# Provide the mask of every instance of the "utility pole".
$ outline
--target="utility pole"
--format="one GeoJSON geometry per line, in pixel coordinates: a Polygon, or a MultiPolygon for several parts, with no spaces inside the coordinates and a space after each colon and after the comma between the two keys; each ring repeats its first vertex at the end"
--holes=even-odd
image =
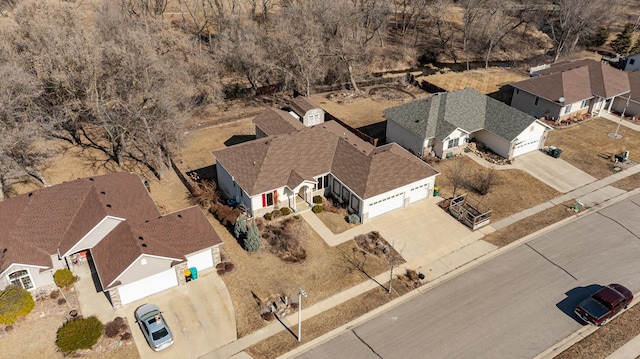
{"type": "Polygon", "coordinates": [[[299,288],[299,293],[298,312],[298,342],[301,342],[301,321],[302,303],[302,299],[303,295],[306,299],[307,293],[300,287],[299,288]]]}
{"type": "Polygon", "coordinates": [[[624,115],[628,107],[630,100],[630,94],[629,97],[627,99],[625,107],[622,112],[620,118],[620,119],[616,128],[615,133],[611,134],[610,132],[609,137],[616,139],[618,139],[622,138],[622,135],[619,135],[618,132],[622,122],[624,118],[624,115]]]}

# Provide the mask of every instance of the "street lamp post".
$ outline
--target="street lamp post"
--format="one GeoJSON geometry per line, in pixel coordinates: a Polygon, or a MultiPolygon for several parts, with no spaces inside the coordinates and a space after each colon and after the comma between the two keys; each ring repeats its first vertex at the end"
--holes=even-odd
{"type": "Polygon", "coordinates": [[[618,134],[619,129],[622,122],[624,118],[625,113],[629,105],[630,99],[630,94],[629,97],[627,99],[625,107],[622,112],[620,118],[620,119],[616,128],[615,133],[609,135],[613,138],[615,139],[619,139],[623,137],[622,136],[618,134]]]}
{"type": "Polygon", "coordinates": [[[307,294],[300,286],[299,288],[299,293],[298,312],[298,342],[302,341],[301,340],[301,321],[302,303],[302,299],[303,295],[306,299],[307,294]]]}

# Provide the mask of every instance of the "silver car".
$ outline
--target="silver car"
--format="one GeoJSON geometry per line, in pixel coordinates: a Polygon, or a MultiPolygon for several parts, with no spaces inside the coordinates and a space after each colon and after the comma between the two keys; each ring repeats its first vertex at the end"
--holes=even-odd
{"type": "Polygon", "coordinates": [[[159,308],[154,304],[145,304],[136,309],[135,314],[136,321],[139,325],[150,347],[155,351],[159,351],[165,349],[173,344],[173,336],[159,308]]]}

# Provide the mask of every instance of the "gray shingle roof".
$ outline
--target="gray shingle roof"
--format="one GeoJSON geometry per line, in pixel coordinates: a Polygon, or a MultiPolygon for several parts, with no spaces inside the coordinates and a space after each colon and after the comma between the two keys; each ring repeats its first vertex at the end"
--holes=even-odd
{"type": "Polygon", "coordinates": [[[472,89],[467,88],[459,91],[437,94],[429,98],[416,100],[410,103],[391,108],[383,111],[388,120],[392,120],[416,135],[423,139],[435,138],[442,141],[457,128],[467,132],[473,132],[485,129],[509,141],[514,139],[537,119],[501,102],[480,93],[472,89]]]}
{"type": "Polygon", "coordinates": [[[391,144],[377,148],[362,140],[334,121],[328,121],[321,124],[303,129],[298,132],[268,137],[236,145],[213,152],[218,162],[233,176],[235,180],[251,197],[286,185],[290,187],[299,184],[304,179],[308,179],[331,172],[361,198],[365,199],[413,182],[438,174],[437,171],[396,144],[391,144]]]}

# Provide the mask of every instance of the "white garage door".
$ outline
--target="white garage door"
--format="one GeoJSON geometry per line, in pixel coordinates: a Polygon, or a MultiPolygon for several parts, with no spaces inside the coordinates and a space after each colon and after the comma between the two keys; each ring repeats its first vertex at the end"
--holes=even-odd
{"type": "Polygon", "coordinates": [[[518,156],[538,149],[540,144],[540,138],[536,139],[532,139],[524,141],[520,143],[518,143],[514,146],[513,157],[517,157],[518,156]]]}
{"type": "Polygon", "coordinates": [[[148,277],[120,287],[118,289],[121,301],[123,305],[127,304],[147,296],[160,292],[178,285],[177,277],[174,269],[172,268],[168,270],[148,277]]]}
{"type": "Polygon", "coordinates": [[[377,201],[369,205],[369,214],[368,218],[370,219],[388,212],[395,209],[403,207],[404,201],[404,192],[397,194],[377,201]]]}
{"type": "Polygon", "coordinates": [[[423,184],[419,186],[415,187],[410,190],[410,203],[413,203],[417,201],[428,197],[429,185],[427,182],[427,184],[423,184]]]}
{"type": "Polygon", "coordinates": [[[209,268],[214,266],[212,254],[211,249],[205,251],[191,256],[187,256],[188,264],[189,268],[195,267],[199,271],[209,268]]]}

